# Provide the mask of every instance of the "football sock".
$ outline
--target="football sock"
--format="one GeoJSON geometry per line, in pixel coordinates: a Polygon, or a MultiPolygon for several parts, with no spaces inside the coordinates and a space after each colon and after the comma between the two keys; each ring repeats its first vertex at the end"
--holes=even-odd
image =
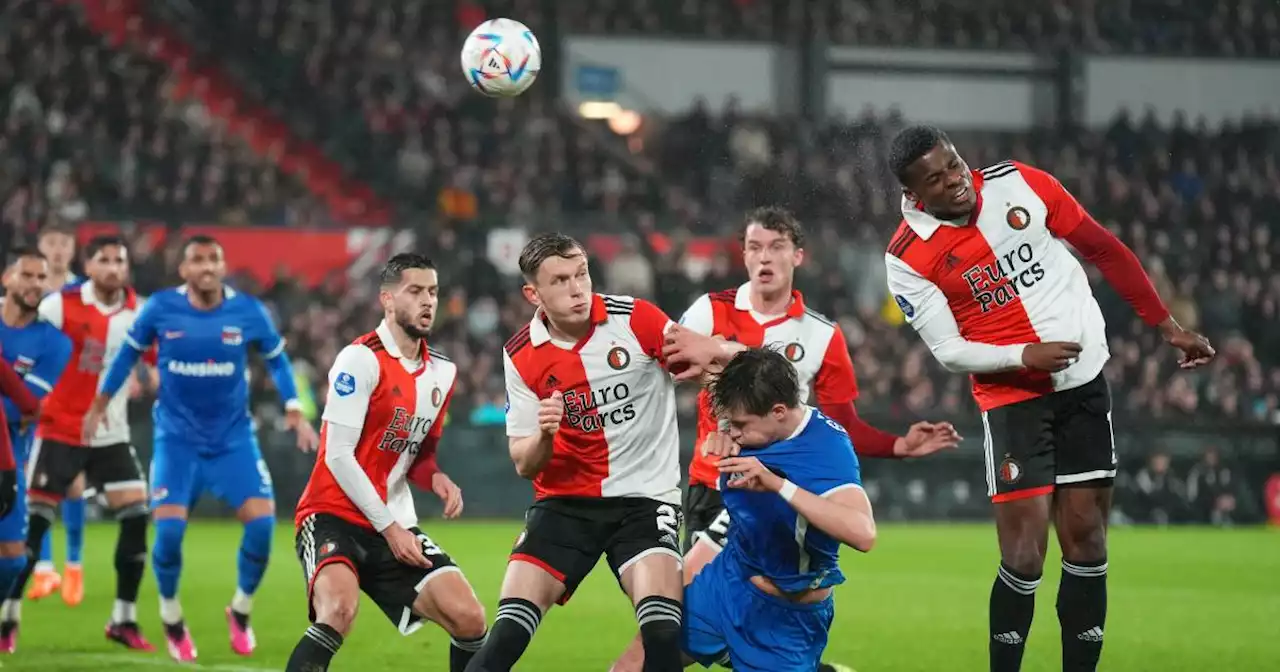
{"type": "Polygon", "coordinates": [[[496,618],[485,643],[467,666],[465,672],[508,672],[520,658],[530,642],[540,623],[542,611],[533,602],[520,598],[504,598],[500,600],[496,618]]]}
{"type": "Polygon", "coordinates": [[[0,557],[0,585],[3,589],[4,595],[8,595],[15,582],[19,579],[26,569],[28,564],[28,558],[25,553],[15,557],[0,557]]]}
{"type": "MultiPolygon", "coordinates": [[[[84,544],[84,533],[86,510],[86,502],[82,497],[75,499],[66,499],[62,502],[61,509],[63,523],[66,533],[67,545],[65,562],[69,564],[77,565],[81,564],[84,544]]],[[[49,543],[47,538],[45,544],[49,543]]]]}
{"type": "MultiPolygon", "coordinates": [[[[29,503],[28,530],[26,545],[26,554],[28,559],[38,557],[43,539],[51,526],[56,514],[53,506],[45,502],[34,501],[29,503]]],[[[10,587],[8,598],[20,601],[27,584],[34,569],[34,564],[29,561],[10,587]]]]}
{"type": "MultiPolygon", "coordinates": [[[[246,596],[252,596],[259,586],[267,568],[275,526],[274,516],[264,516],[245,522],[237,563],[238,573],[238,589],[246,596]]],[[[233,604],[233,611],[240,611],[237,606],[233,604]]],[[[239,612],[248,615],[248,610],[239,612]]],[[[242,601],[241,606],[247,606],[242,601]]]]}
{"type": "Polygon", "coordinates": [[[1020,668],[1026,642],[1034,615],[1035,592],[1040,582],[1040,577],[1022,574],[1001,563],[990,594],[989,613],[990,639],[989,644],[990,672],[1017,672],[1020,668]]]}
{"type": "MultiPolygon", "coordinates": [[[[160,595],[162,600],[174,600],[177,594],[182,565],[182,542],[188,521],[181,518],[162,518],[155,521],[155,538],[152,553],[153,570],[156,577],[160,595]]],[[[165,623],[174,623],[166,619],[165,623]]],[[[179,614],[178,620],[182,620],[179,614]]]]}
{"type": "Polygon", "coordinates": [[[683,669],[681,635],[682,613],[682,604],[678,600],[656,595],[651,595],[640,600],[636,608],[636,615],[645,652],[644,672],[678,672],[683,669]]]}
{"type": "Polygon", "coordinates": [[[487,637],[486,633],[475,639],[467,639],[451,638],[449,661],[449,672],[464,672],[472,658],[482,649],[487,637]]]}
{"type": "Polygon", "coordinates": [[[144,575],[147,550],[148,509],[144,503],[138,503],[124,508],[117,513],[120,525],[120,529],[115,551],[115,567],[117,574],[117,600],[129,604],[136,603],[140,585],[144,575]]]}
{"type": "Polygon", "coordinates": [[[55,566],[53,562],[53,550],[52,535],[51,528],[45,532],[38,556],[38,561],[35,566],[34,571],[41,572],[51,572],[56,570],[55,566]]]}
{"type": "Polygon", "coordinates": [[[1105,558],[1094,562],[1062,562],[1063,569],[1056,605],[1061,628],[1062,654],[1062,669],[1066,672],[1090,672],[1096,669],[1101,655],[1107,607],[1107,562],[1105,558]]]}
{"type": "Polygon", "coordinates": [[[327,670],[331,660],[343,643],[343,637],[333,628],[320,622],[309,627],[293,651],[286,665],[286,672],[323,672],[327,670]]]}

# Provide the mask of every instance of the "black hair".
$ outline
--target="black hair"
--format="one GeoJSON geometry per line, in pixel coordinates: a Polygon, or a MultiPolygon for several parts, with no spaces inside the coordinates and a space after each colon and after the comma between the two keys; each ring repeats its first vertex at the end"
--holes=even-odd
{"type": "Polygon", "coordinates": [[[914,125],[901,130],[891,141],[888,158],[889,166],[900,183],[906,186],[907,174],[911,166],[918,160],[934,148],[942,144],[952,144],[946,133],[936,127],[925,125],[914,125]]]}
{"type": "Polygon", "coordinates": [[[777,404],[782,404],[788,408],[797,408],[801,402],[799,382],[795,368],[782,354],[772,349],[756,348],[742,351],[734,356],[719,374],[715,376],[708,388],[713,414],[726,415],[735,411],[764,416],[777,404]]]}
{"type": "Polygon", "coordinates": [[[85,261],[93,258],[100,251],[104,248],[112,246],[118,246],[125,250],[127,255],[128,246],[126,242],[122,237],[115,235],[101,235],[93,237],[85,246],[83,253],[85,261]]]}
{"type": "Polygon", "coordinates": [[[191,247],[198,245],[212,245],[221,247],[220,243],[212,236],[201,234],[197,234],[186,239],[183,243],[181,249],[183,258],[185,258],[191,247]]]}
{"type": "Polygon", "coordinates": [[[533,282],[541,265],[550,257],[556,256],[568,259],[578,253],[585,254],[585,248],[573,237],[560,233],[548,233],[538,235],[529,241],[523,248],[518,261],[520,271],[526,281],[533,282]]]}
{"type": "Polygon", "coordinates": [[[433,270],[436,268],[433,261],[425,255],[416,253],[401,253],[393,256],[386,262],[380,273],[380,284],[385,287],[400,283],[406,270],[415,269],[433,270]]]}
{"type": "Polygon", "coordinates": [[[41,260],[46,260],[46,256],[36,248],[23,246],[11,249],[8,253],[5,268],[8,268],[19,261],[26,258],[35,258],[41,260]]]}
{"type": "Polygon", "coordinates": [[[803,248],[805,240],[805,235],[803,227],[796,217],[788,209],[772,206],[755,208],[746,214],[742,236],[745,241],[745,231],[751,224],[756,224],[767,230],[785,235],[797,249],[803,248]]]}

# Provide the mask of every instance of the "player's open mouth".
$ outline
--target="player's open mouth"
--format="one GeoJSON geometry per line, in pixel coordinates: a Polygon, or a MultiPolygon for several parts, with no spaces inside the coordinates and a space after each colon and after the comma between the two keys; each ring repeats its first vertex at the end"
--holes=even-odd
{"type": "Polygon", "coordinates": [[[763,281],[768,281],[774,278],[774,272],[770,269],[763,269],[757,272],[757,278],[763,281]]]}
{"type": "Polygon", "coordinates": [[[969,186],[965,185],[956,190],[952,195],[952,201],[958,204],[967,203],[970,192],[969,186]]]}

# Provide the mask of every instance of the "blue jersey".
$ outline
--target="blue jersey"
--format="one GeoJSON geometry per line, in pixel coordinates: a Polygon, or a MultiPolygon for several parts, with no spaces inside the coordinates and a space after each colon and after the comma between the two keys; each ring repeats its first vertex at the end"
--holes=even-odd
{"type": "MultiPolygon", "coordinates": [[[[51,392],[69,362],[72,350],[71,340],[57,328],[38,317],[24,327],[16,328],[0,322],[0,346],[3,358],[11,364],[37,398],[42,398],[51,392]]],[[[5,396],[3,401],[11,437],[18,438],[21,415],[15,404],[5,396]]],[[[15,441],[15,451],[26,445],[15,441]]]]}
{"type": "Polygon", "coordinates": [[[160,291],[149,298],[135,320],[126,339],[127,344],[112,363],[101,390],[113,395],[125,382],[141,353],[156,343],[160,383],[154,413],[157,433],[177,437],[200,452],[219,452],[230,448],[241,437],[252,434],[249,411],[248,350],[252,344],[266,360],[282,398],[297,403],[291,368],[284,353],[284,343],[264,305],[255,298],[225,287],[223,302],[209,311],[191,305],[185,287],[160,291]]]}
{"type": "MultiPolygon", "coordinates": [[[[752,492],[727,486],[727,475],[721,475],[721,493],[732,522],[723,555],[744,567],[747,575],[763,575],[786,593],[833,586],[844,582],[845,578],[838,565],[840,542],[820,530],[808,526],[808,522],[788,503],[775,493],[752,492]]],[[[764,465],[806,491],[823,496],[844,488],[861,486],[859,463],[848,435],[840,425],[814,409],[806,409],[806,418],[793,436],[760,449],[742,450],[742,456],[757,457],[764,465]]]]}

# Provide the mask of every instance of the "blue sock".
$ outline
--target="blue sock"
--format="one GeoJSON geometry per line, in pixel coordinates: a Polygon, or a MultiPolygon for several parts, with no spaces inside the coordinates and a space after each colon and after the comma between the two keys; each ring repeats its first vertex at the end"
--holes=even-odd
{"type": "Polygon", "coordinates": [[[38,559],[38,563],[45,563],[51,566],[53,565],[53,550],[51,528],[45,533],[38,559]]]}
{"type": "Polygon", "coordinates": [[[86,509],[86,501],[82,498],[77,499],[66,499],[62,502],[61,509],[63,523],[66,529],[67,545],[65,562],[72,564],[81,564],[84,542],[84,533],[86,509]]]}
{"type": "Polygon", "coordinates": [[[244,530],[238,558],[238,588],[247,596],[253,595],[259,586],[266,571],[275,527],[274,516],[263,516],[244,523],[244,530]]]}
{"type": "Polygon", "coordinates": [[[176,598],[182,566],[182,541],[188,522],[183,518],[163,518],[155,521],[155,537],[152,555],[153,567],[161,597],[167,599],[176,598]]]}
{"type": "Polygon", "coordinates": [[[19,578],[27,566],[28,561],[26,555],[25,554],[15,557],[0,557],[0,587],[4,590],[3,594],[6,596],[10,595],[13,585],[19,578]]]}

